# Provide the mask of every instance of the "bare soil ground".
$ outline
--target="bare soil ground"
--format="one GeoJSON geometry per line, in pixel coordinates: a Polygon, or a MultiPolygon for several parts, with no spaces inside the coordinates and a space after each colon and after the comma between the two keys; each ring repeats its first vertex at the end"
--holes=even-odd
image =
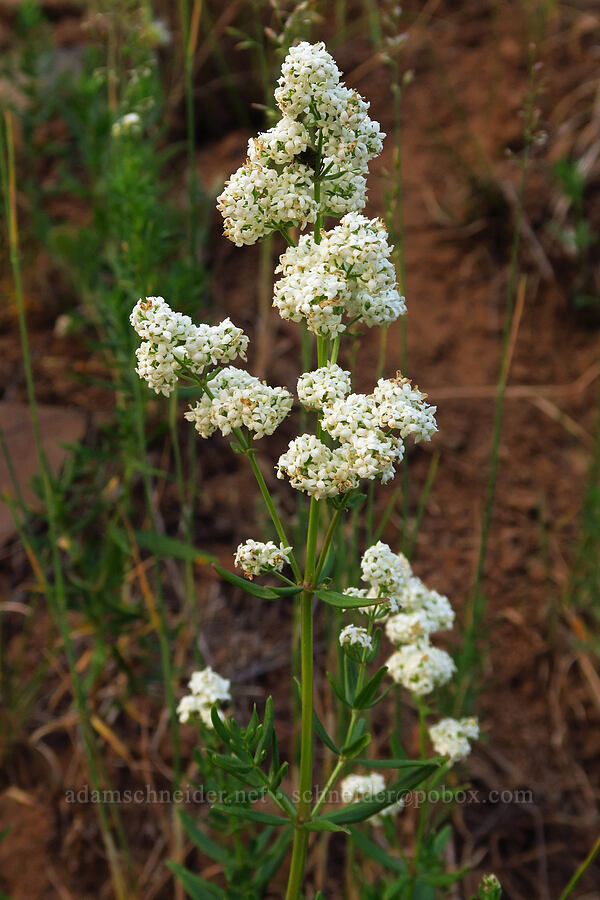
{"type": "MultiPolygon", "coordinates": [[[[546,226],[554,211],[549,162],[569,152],[578,136],[561,128],[580,86],[594,77],[592,46],[600,46],[600,19],[592,6],[553,22],[539,50],[545,73],[539,104],[547,142],[534,153],[527,188],[521,270],[527,277],[506,402],[495,512],[484,581],[487,604],[480,709],[484,737],[470,758],[468,772],[481,800],[457,806],[453,819],[457,832],[453,864],[475,866],[462,896],[468,897],[482,871],[495,871],[509,899],[556,898],[590,847],[598,826],[597,805],[600,750],[600,697],[594,663],[578,645],[568,619],[561,613],[595,425],[599,338],[595,323],[573,312],[562,260],[554,255],[546,226]],[[531,791],[530,801],[491,802],[490,791],[531,791]]],[[[403,130],[408,372],[438,405],[439,432],[431,446],[410,454],[411,506],[414,510],[433,453],[440,454],[439,469],[412,560],[416,573],[451,598],[460,613],[472,582],[484,505],[514,211],[511,207],[519,171],[505,151],[520,149],[522,129],[520,115],[527,82],[527,34],[520,4],[504,4],[495,17],[481,4],[438,3],[405,45],[405,66],[416,74],[403,99],[403,130]],[[457,147],[469,166],[460,165],[450,148],[457,147]]],[[[25,743],[13,751],[0,794],[0,826],[12,824],[13,832],[0,846],[1,888],[16,899],[108,896],[93,805],[66,805],[64,790],[85,783],[85,772],[67,697],[66,672],[55,670],[39,702],[52,702],[56,727],[48,736],[51,758],[43,759],[25,743]]],[[[290,703],[287,671],[290,634],[289,609],[267,605],[259,607],[219,586],[207,571],[199,571],[198,591],[205,625],[202,639],[207,660],[232,680],[240,711],[254,698],[273,692],[283,723],[290,703]]],[[[250,535],[256,507],[238,462],[216,441],[200,447],[202,497],[196,528],[197,545],[227,557],[239,539],[250,535]]],[[[124,761],[114,746],[105,748],[116,785],[169,784],[164,717],[159,690],[135,699],[138,721],[128,718],[114,724],[131,757],[124,761]]],[[[252,332],[256,317],[256,248],[237,249],[220,238],[216,213],[207,261],[213,270],[215,307],[252,332]]],[[[350,83],[371,100],[373,114],[390,134],[394,127],[385,70],[373,61],[367,39],[354,38],[337,55],[350,83]]],[[[82,390],[74,398],[52,357],[71,365],[72,341],[52,337],[51,323],[38,313],[34,342],[44,401],[89,407],[92,398],[82,390]]],[[[134,855],[153,874],[151,854],[165,855],[164,810],[124,809],[127,828],[139,836],[134,855]]],[[[207,185],[235,168],[244,155],[247,134],[235,131],[198,149],[198,170],[207,185]]],[[[274,352],[268,377],[291,386],[297,366],[292,331],[273,317],[274,352]]],[[[0,339],[8,400],[23,399],[14,326],[0,339]]],[[[27,564],[14,542],[2,551],[8,565],[2,584],[4,597],[23,599],[27,564]]],[[[383,192],[393,165],[390,140],[370,179],[370,215],[383,214],[383,192]]],[[[360,389],[368,389],[375,377],[378,339],[368,335],[359,350],[360,389]]],[[[600,897],[598,867],[581,881],[576,898],[600,897]]],[[[400,330],[391,328],[386,372],[400,368],[400,330]]],[[[32,641],[42,647],[52,630],[43,611],[32,625],[32,641]]],[[[152,875],[143,897],[168,897],[159,875],[152,875]]],[[[179,636],[176,656],[183,664],[191,638],[179,636]]],[[[385,537],[393,544],[398,537],[398,521],[393,517],[385,537]]],[[[48,709],[36,709],[32,729],[48,719],[48,709]]],[[[341,897],[339,886],[324,880],[327,897],[341,897]]],[[[407,810],[403,826],[409,834],[414,825],[414,810],[407,810]]],[[[193,735],[184,737],[190,760],[193,735]]]]}

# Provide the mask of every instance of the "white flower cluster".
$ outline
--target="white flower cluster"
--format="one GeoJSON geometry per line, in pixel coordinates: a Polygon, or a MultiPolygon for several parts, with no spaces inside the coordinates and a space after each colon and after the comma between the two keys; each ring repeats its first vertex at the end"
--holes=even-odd
{"type": "MultiPolygon", "coordinates": [[[[377,772],[373,772],[368,775],[351,775],[343,779],[341,783],[341,798],[346,803],[374,798],[386,791],[386,784],[382,775],[377,772]]],[[[404,801],[401,799],[394,802],[369,819],[371,825],[380,825],[383,817],[396,814],[404,807],[404,801]]]]}
{"type": "Polygon", "coordinates": [[[337,400],[342,400],[351,392],[351,374],[336,364],[330,364],[305,373],[299,378],[297,385],[297,394],[300,401],[304,406],[310,409],[321,409],[337,400]]]}
{"type": "Polygon", "coordinates": [[[381,153],[384,135],[381,131],[379,125],[368,117],[369,105],[360,95],[346,87],[341,80],[341,73],[322,42],[314,45],[302,41],[298,46],[291,48],[284,62],[275,95],[276,102],[284,116],[301,120],[313,135],[321,134],[325,170],[330,163],[337,163],[352,172],[365,173],[369,160],[381,153]]]}
{"type": "Polygon", "coordinates": [[[479,738],[479,725],[475,716],[458,720],[451,718],[445,718],[429,728],[429,733],[434,749],[439,755],[448,757],[451,764],[464,759],[471,753],[470,741],[479,738]]]}
{"type": "Polygon", "coordinates": [[[218,429],[224,435],[230,434],[233,429],[244,426],[254,433],[254,437],[258,439],[273,432],[292,409],[293,399],[289,391],[282,387],[271,387],[246,371],[229,365],[208,382],[208,388],[199,401],[185,413],[185,418],[193,423],[201,437],[208,438],[218,429]]]}
{"type": "Polygon", "coordinates": [[[336,365],[328,365],[303,375],[298,381],[298,393],[302,403],[322,411],[321,424],[325,431],[341,445],[332,449],[315,436],[304,434],[289,443],[287,452],[280,457],[278,464],[278,478],[288,476],[293,487],[318,498],[332,497],[356,488],[362,479],[380,478],[384,484],[395,475],[395,466],[404,456],[403,435],[411,433],[416,440],[430,438],[435,428],[434,408],[423,403],[421,392],[413,391],[414,397],[403,392],[394,395],[394,387],[398,379],[380,380],[375,393],[370,395],[347,393],[350,383],[350,374],[336,365]],[[390,385],[384,409],[379,398],[386,385],[390,385]],[[400,427],[399,438],[385,429],[400,427]],[[391,415],[395,415],[394,426],[382,422],[388,423],[391,415]]]}
{"type": "Polygon", "coordinates": [[[248,159],[253,163],[258,164],[271,162],[280,165],[285,165],[293,162],[295,157],[307,150],[310,140],[310,136],[306,128],[302,123],[284,115],[280,121],[272,128],[256,137],[249,140],[248,147],[248,159]]]}
{"type": "Polygon", "coordinates": [[[398,430],[403,439],[412,436],[416,443],[422,440],[430,440],[437,429],[435,418],[436,408],[425,403],[427,395],[420,392],[416,386],[412,386],[410,380],[397,373],[396,379],[380,379],[373,393],[374,398],[378,406],[378,421],[382,429],[398,430]]]}
{"type": "Polygon", "coordinates": [[[399,295],[396,284],[395,270],[390,258],[392,250],[384,223],[378,219],[371,220],[356,213],[349,213],[343,217],[338,226],[322,234],[320,244],[310,235],[302,236],[297,246],[289,247],[281,257],[276,272],[283,275],[276,284],[273,304],[284,319],[298,322],[304,320],[309,330],[318,335],[331,337],[341,333],[347,328],[342,319],[361,320],[368,326],[389,324],[406,312],[405,299],[399,295]]]}
{"type": "Polygon", "coordinates": [[[427,588],[420,579],[412,576],[401,598],[402,611],[388,619],[386,626],[386,633],[391,642],[395,644],[408,644],[428,637],[435,632],[452,629],[454,621],[455,614],[447,597],[427,588]]]}
{"type": "Polygon", "coordinates": [[[430,693],[434,688],[447,682],[455,672],[455,665],[449,654],[430,643],[430,635],[438,631],[452,628],[454,620],[454,612],[447,598],[425,586],[422,581],[412,574],[410,563],[402,554],[395,554],[387,544],[380,541],[365,550],[361,564],[363,578],[370,586],[366,589],[346,589],[345,594],[367,598],[386,597],[388,601],[383,609],[364,607],[361,612],[387,618],[385,631],[392,643],[402,645],[388,660],[386,664],[393,679],[418,696],[430,693]],[[389,612],[394,614],[390,617],[386,617],[389,612]]]}
{"type": "Polygon", "coordinates": [[[342,647],[346,646],[369,650],[370,652],[373,648],[373,641],[366,628],[350,624],[344,627],[340,633],[339,638],[339,642],[342,647]]]}
{"type": "Polygon", "coordinates": [[[142,129],[142,121],[140,115],[135,112],[131,112],[124,115],[113,123],[111,129],[111,133],[113,137],[118,138],[127,135],[136,135],[141,133],[142,129]]]}
{"type": "Polygon", "coordinates": [[[399,648],[386,662],[390,675],[396,683],[401,684],[412,693],[418,696],[423,696],[429,694],[436,688],[448,682],[456,672],[456,666],[448,653],[432,645],[425,639],[412,644],[408,644],[399,648]]]}
{"type": "Polygon", "coordinates": [[[148,297],[137,301],[130,316],[130,323],[143,341],[136,351],[138,364],[136,371],[157,394],[171,395],[183,366],[194,374],[201,376],[208,367],[229,362],[238,357],[245,359],[248,342],[247,336],[227,318],[214,327],[206,324],[195,325],[189,316],[173,311],[162,297],[148,297]]]}
{"type": "Polygon", "coordinates": [[[224,219],[224,235],[238,246],[253,244],[258,240],[280,227],[304,226],[315,221],[317,213],[317,205],[314,199],[313,174],[307,166],[299,163],[285,167],[280,171],[249,160],[231,176],[218,200],[217,206],[224,219]]]}
{"type": "Polygon", "coordinates": [[[232,175],[218,199],[218,207],[224,219],[224,234],[237,245],[251,244],[275,230],[314,222],[318,214],[339,216],[362,209],[366,201],[366,180],[364,176],[369,160],[381,152],[383,136],[377,123],[368,117],[368,105],[361,96],[342,85],[340,71],[322,43],[314,46],[304,42],[290,50],[283,64],[281,77],[275,96],[283,117],[273,127],[249,141],[247,162],[232,175]],[[315,180],[320,180],[320,209],[315,196],[315,180]]]}
{"type": "Polygon", "coordinates": [[[386,618],[390,613],[397,613],[403,601],[406,589],[412,578],[412,571],[409,562],[403,554],[395,554],[386,543],[380,541],[365,550],[361,562],[362,578],[369,586],[365,588],[348,587],[344,592],[348,596],[371,600],[379,599],[382,603],[358,608],[361,613],[372,616],[380,620],[386,618]]]}
{"type": "MultiPolygon", "coordinates": [[[[220,676],[209,667],[193,673],[188,684],[191,694],[183,697],[178,704],[177,711],[180,722],[185,724],[189,721],[190,717],[199,716],[205,725],[212,728],[211,709],[215,703],[231,701],[230,681],[220,676]]],[[[219,710],[219,715],[223,715],[219,710]]]]}
{"type": "Polygon", "coordinates": [[[404,592],[412,573],[410,564],[403,554],[395,554],[386,543],[380,541],[367,549],[363,555],[361,562],[361,569],[364,581],[368,582],[371,586],[378,588],[380,595],[388,594],[395,599],[404,592]]]}
{"type": "Polygon", "coordinates": [[[279,547],[272,541],[262,542],[249,539],[237,547],[234,561],[236,566],[242,568],[245,574],[250,577],[274,571],[281,572],[285,563],[290,564],[290,555],[292,548],[281,543],[279,547]]]}
{"type": "Polygon", "coordinates": [[[303,491],[319,499],[336,496],[357,487],[360,479],[352,470],[345,447],[331,449],[314,435],[304,434],[289,442],[287,451],[279,458],[277,466],[277,477],[281,479],[287,476],[295,489],[303,491]]]}

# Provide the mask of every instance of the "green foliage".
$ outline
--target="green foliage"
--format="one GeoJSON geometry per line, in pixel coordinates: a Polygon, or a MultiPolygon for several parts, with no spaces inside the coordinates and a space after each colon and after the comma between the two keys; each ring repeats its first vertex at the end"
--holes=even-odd
{"type": "Polygon", "coordinates": [[[592,463],[589,472],[569,583],[564,599],[564,604],[567,612],[578,614],[583,617],[583,621],[575,628],[576,638],[597,654],[600,654],[600,640],[598,636],[598,626],[600,622],[600,524],[600,429],[597,423],[592,463]]]}
{"type": "Polygon", "coordinates": [[[594,273],[594,251],[598,246],[600,234],[594,230],[588,216],[588,203],[586,203],[586,183],[581,166],[577,160],[562,158],[555,163],[552,170],[556,181],[569,205],[568,218],[564,224],[552,222],[550,226],[568,256],[573,259],[576,265],[571,293],[573,305],[577,308],[596,307],[600,304],[600,296],[594,273]]]}
{"type": "Polygon", "coordinates": [[[201,853],[221,865],[227,887],[224,891],[212,883],[206,888],[190,870],[171,862],[170,866],[181,881],[190,897],[200,896],[244,900],[261,897],[284,860],[292,837],[292,819],[295,813],[294,805],[281,788],[281,781],[287,770],[287,763],[281,763],[274,727],[274,712],[271,697],[266,700],[263,722],[259,721],[256,706],[246,728],[241,728],[233,718],[222,720],[216,709],[212,710],[213,731],[205,729],[206,747],[195,752],[199,773],[205,779],[201,789],[210,797],[219,797],[219,801],[213,802],[209,816],[202,827],[189,815],[181,813],[182,824],[188,836],[201,853]],[[283,814],[252,806],[268,796],[283,814]],[[234,847],[223,839],[225,835],[234,839],[234,847]],[[216,839],[208,834],[208,828],[220,836],[216,839]]]}

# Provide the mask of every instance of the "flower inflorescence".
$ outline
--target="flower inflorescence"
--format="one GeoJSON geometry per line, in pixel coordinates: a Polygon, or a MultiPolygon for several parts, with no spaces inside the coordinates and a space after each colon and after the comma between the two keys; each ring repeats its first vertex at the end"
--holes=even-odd
{"type": "Polygon", "coordinates": [[[285,564],[289,564],[292,547],[287,547],[282,543],[278,546],[272,541],[262,542],[249,539],[237,547],[234,561],[236,566],[242,568],[245,574],[250,577],[271,572],[281,572],[285,564]]]}
{"type": "Polygon", "coordinates": [[[309,331],[321,336],[333,337],[345,331],[347,326],[342,319],[359,320],[368,326],[389,324],[406,312],[405,300],[398,292],[394,267],[390,259],[393,248],[389,245],[385,224],[377,219],[371,220],[356,213],[349,213],[343,217],[339,225],[321,235],[319,243],[312,235],[303,235],[297,246],[289,247],[281,257],[276,272],[283,275],[275,285],[274,304],[282,318],[297,322],[305,321],[309,331]]]}
{"type": "Polygon", "coordinates": [[[458,720],[451,718],[445,718],[429,728],[429,734],[435,751],[440,755],[448,757],[450,763],[454,763],[464,759],[468,756],[471,750],[470,740],[479,738],[479,726],[476,718],[470,717],[458,720]]]}
{"type": "Polygon", "coordinates": [[[221,370],[207,385],[207,389],[199,401],[185,413],[185,418],[193,423],[198,433],[204,438],[208,438],[218,430],[224,435],[228,435],[235,429],[244,426],[258,439],[271,434],[291,410],[293,402],[292,394],[283,387],[271,387],[246,371],[235,367],[230,366],[221,370]]]}
{"type": "Polygon", "coordinates": [[[186,371],[201,378],[209,367],[229,362],[239,357],[245,359],[249,338],[227,318],[217,325],[194,324],[189,316],[173,311],[162,297],[148,297],[137,302],[130,316],[130,323],[143,341],[136,351],[138,363],[136,371],[155,392],[168,396],[173,392],[179,376],[186,371]]]}
{"type": "MultiPolygon", "coordinates": [[[[203,670],[195,671],[192,675],[188,684],[190,694],[182,697],[177,708],[177,712],[180,722],[185,724],[192,718],[198,717],[207,727],[212,728],[211,710],[215,703],[225,703],[231,701],[230,681],[217,674],[210,666],[203,670]]],[[[223,713],[219,711],[221,718],[223,713]]]]}
{"type": "Polygon", "coordinates": [[[366,174],[369,161],[381,152],[384,135],[368,114],[369,105],[361,96],[344,85],[337,65],[322,43],[314,45],[302,42],[290,50],[284,61],[275,96],[282,117],[273,127],[249,141],[247,161],[230,178],[218,199],[218,207],[223,216],[225,235],[237,245],[252,244],[273,231],[297,226],[301,228],[326,215],[339,216],[362,209],[366,201],[366,174]]]}

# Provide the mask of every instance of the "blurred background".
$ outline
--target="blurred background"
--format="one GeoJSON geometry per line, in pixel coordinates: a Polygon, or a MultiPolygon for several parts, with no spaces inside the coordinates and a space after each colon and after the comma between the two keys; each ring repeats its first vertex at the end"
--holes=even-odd
{"type": "MultiPolygon", "coordinates": [[[[295,331],[271,310],[272,272],[283,246],[279,236],[240,250],[225,240],[214,201],[227,177],[244,161],[248,138],[271,123],[274,87],[285,51],[295,39],[325,40],[349,83],[371,102],[371,113],[388,134],[382,156],[372,163],[366,214],[386,219],[409,312],[385,337],[367,333],[353,346],[361,391],[403,367],[438,407],[439,435],[411,453],[400,496],[387,486],[376,508],[386,516],[385,539],[409,553],[415,572],[455,604],[459,623],[448,645],[459,659],[459,708],[479,713],[484,735],[467,764],[468,782],[480,798],[446,811],[454,827],[447,865],[473,869],[449,896],[470,897],[484,871],[496,872],[510,900],[558,897],[598,835],[599,726],[600,442],[598,411],[600,292],[600,9],[596,0],[409,0],[401,7],[372,0],[226,0],[137,3],[126,0],[0,0],[0,102],[3,112],[3,224],[0,242],[0,678],[0,893],[13,899],[113,897],[105,834],[114,833],[143,900],[177,896],[166,861],[174,852],[169,805],[136,803],[101,812],[93,802],[68,803],[66,793],[94,783],[132,789],[194,778],[194,730],[169,725],[169,691],[179,697],[191,669],[203,662],[232,680],[236,709],[243,720],[254,701],[273,693],[283,736],[293,740],[289,662],[292,621],[286,606],[256,603],[217,579],[208,563],[214,556],[229,568],[236,544],[267,529],[241,462],[218,437],[203,443],[183,419],[186,391],[166,401],[151,395],[133,372],[134,335],[127,318],[138,296],[159,295],[197,320],[231,319],[250,334],[249,368],[272,383],[294,386],[302,355],[295,331]]],[[[309,860],[310,883],[332,898],[359,898],[359,887],[343,883],[344,841],[331,838],[327,867],[317,855],[309,860]]],[[[261,450],[263,467],[289,517],[297,502],[270,467],[298,426],[290,419],[261,450]]],[[[408,748],[418,744],[413,711],[398,697],[380,715],[401,716],[408,748]]],[[[572,896],[600,898],[600,868],[591,863],[572,896]]],[[[213,865],[185,843],[179,856],[210,879],[213,865]]],[[[407,809],[398,827],[414,832],[414,810],[407,809]]],[[[320,684],[316,703],[325,721],[328,714],[320,684]]],[[[283,896],[276,881],[267,897],[283,896]]]]}

